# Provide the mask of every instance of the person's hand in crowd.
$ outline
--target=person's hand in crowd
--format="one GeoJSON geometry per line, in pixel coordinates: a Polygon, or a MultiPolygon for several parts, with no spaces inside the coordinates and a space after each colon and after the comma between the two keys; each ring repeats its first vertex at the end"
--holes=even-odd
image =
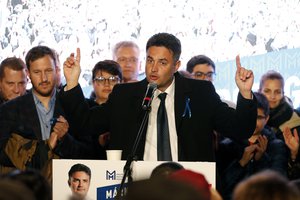
{"type": "Polygon", "coordinates": [[[258,140],[258,145],[257,143],[256,148],[257,146],[254,158],[256,161],[260,160],[263,155],[265,152],[267,148],[268,140],[266,136],[260,135],[257,140],[258,140]]]}
{"type": "Polygon", "coordinates": [[[236,56],[236,66],[237,68],[235,78],[236,84],[242,96],[247,99],[251,99],[252,97],[251,89],[252,89],[253,84],[254,80],[254,76],[252,71],[250,70],[248,70],[241,66],[240,57],[238,56],[240,55],[236,56]]]}
{"type": "Polygon", "coordinates": [[[257,145],[255,144],[253,145],[247,146],[244,150],[243,156],[242,157],[240,161],[239,162],[242,167],[246,166],[249,162],[254,157],[256,150],[257,146],[256,148],[257,145]]]}
{"type": "Polygon", "coordinates": [[[293,130],[293,134],[291,131],[289,127],[285,127],[283,131],[283,138],[284,136],[285,143],[288,147],[290,149],[291,157],[292,160],[295,160],[298,154],[299,146],[299,138],[298,133],[296,129],[293,130]]]}
{"type": "Polygon", "coordinates": [[[215,189],[211,187],[210,189],[211,199],[212,200],[222,200],[222,197],[219,192],[215,189]]]}
{"type": "Polygon", "coordinates": [[[110,138],[110,134],[111,133],[107,132],[106,133],[99,135],[98,140],[99,144],[103,147],[105,147],[108,143],[110,138]]]}
{"type": "Polygon", "coordinates": [[[51,149],[54,149],[57,143],[58,139],[57,134],[54,132],[53,131],[50,135],[49,139],[48,140],[48,144],[51,149]]]}
{"type": "Polygon", "coordinates": [[[78,85],[78,82],[81,71],[80,63],[81,57],[81,53],[79,48],[77,48],[76,51],[76,58],[74,53],[71,53],[69,57],[66,60],[63,65],[64,75],[65,76],[67,85],[65,89],[68,90],[72,89],[73,88],[78,85]]]}
{"type": "Polygon", "coordinates": [[[59,118],[57,118],[57,120],[53,128],[53,132],[57,134],[58,140],[62,139],[67,133],[69,128],[69,125],[67,121],[63,116],[59,116],[59,118]]]}

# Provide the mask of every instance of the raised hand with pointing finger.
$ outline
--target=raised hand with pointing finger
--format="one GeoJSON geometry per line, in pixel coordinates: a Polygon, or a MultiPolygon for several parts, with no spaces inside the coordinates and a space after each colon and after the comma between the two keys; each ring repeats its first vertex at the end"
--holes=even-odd
{"type": "Polygon", "coordinates": [[[240,55],[236,56],[236,66],[237,68],[235,78],[236,84],[242,96],[247,99],[251,99],[252,97],[251,89],[252,89],[253,84],[254,80],[254,76],[252,71],[250,70],[248,70],[241,66],[240,57],[238,56],[240,55]]]}
{"type": "Polygon", "coordinates": [[[66,79],[67,87],[66,85],[66,90],[69,90],[73,88],[78,85],[78,82],[81,71],[80,63],[81,55],[80,50],[78,47],[76,50],[76,58],[74,53],[71,53],[69,57],[66,60],[63,65],[64,75],[66,79]]]}

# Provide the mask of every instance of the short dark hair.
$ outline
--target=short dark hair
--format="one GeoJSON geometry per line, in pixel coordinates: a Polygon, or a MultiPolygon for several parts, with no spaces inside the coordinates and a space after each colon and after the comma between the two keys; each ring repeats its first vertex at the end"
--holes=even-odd
{"type": "Polygon", "coordinates": [[[271,200],[275,199],[282,200],[294,200],[299,199],[299,192],[295,186],[291,184],[288,184],[289,182],[287,178],[277,172],[269,170],[266,170],[255,174],[240,182],[235,188],[233,194],[233,200],[239,200],[241,199],[246,200],[250,200],[254,199],[259,200],[271,200]]]}
{"type": "Polygon", "coordinates": [[[26,65],[29,71],[30,67],[30,63],[47,55],[48,55],[52,58],[55,65],[56,67],[56,57],[53,50],[46,46],[36,46],[29,50],[27,54],[26,55],[25,59],[26,65]]]}
{"type": "Polygon", "coordinates": [[[173,172],[183,169],[185,168],[180,164],[176,162],[166,162],[164,163],[163,163],[157,166],[153,169],[151,174],[150,177],[152,178],[166,176],[173,172]]]}
{"type": "Polygon", "coordinates": [[[197,189],[189,184],[187,184],[184,182],[164,177],[160,178],[159,177],[154,179],[149,179],[134,181],[129,185],[126,193],[122,199],[127,200],[138,200],[142,199],[147,200],[159,200],[163,199],[182,200],[182,199],[189,200],[206,200],[208,199],[200,189],[197,189]]]}
{"type": "Polygon", "coordinates": [[[116,62],[112,60],[105,60],[103,61],[99,61],[94,67],[92,71],[92,80],[94,80],[98,71],[104,71],[116,76],[118,76],[122,81],[122,74],[120,65],[116,62]]]}
{"type": "Polygon", "coordinates": [[[254,92],[255,98],[256,96],[257,104],[257,108],[262,109],[264,112],[265,116],[268,116],[270,112],[269,104],[268,100],[264,94],[258,92],[254,92]]]}
{"type": "Polygon", "coordinates": [[[79,163],[78,163],[74,165],[70,168],[70,169],[68,173],[69,178],[71,178],[74,173],[80,171],[82,171],[89,175],[89,176],[91,180],[91,171],[89,167],[83,164],[79,163]]]}
{"type": "Polygon", "coordinates": [[[264,74],[263,74],[261,78],[260,77],[259,90],[257,91],[262,92],[262,88],[266,80],[279,80],[281,84],[281,88],[283,93],[284,93],[284,79],[282,75],[278,72],[273,70],[270,70],[268,71],[264,74]]]}
{"type": "Polygon", "coordinates": [[[0,180],[0,199],[20,200],[29,200],[27,199],[35,200],[37,199],[34,195],[32,191],[22,183],[17,181],[8,179],[9,180],[1,179],[0,180]]]}
{"type": "Polygon", "coordinates": [[[36,199],[43,200],[51,200],[52,198],[51,186],[50,185],[46,178],[41,174],[41,172],[35,169],[28,169],[24,171],[22,171],[17,169],[5,175],[4,178],[10,179],[12,180],[19,181],[22,183],[32,191],[36,198],[36,199]]]}
{"type": "Polygon", "coordinates": [[[15,71],[21,71],[27,68],[26,67],[26,66],[23,60],[19,58],[13,57],[9,57],[5,59],[1,62],[0,67],[0,79],[1,81],[4,77],[4,72],[5,68],[7,68],[11,69],[15,71]]]}
{"type": "Polygon", "coordinates": [[[167,33],[158,33],[154,35],[148,40],[148,41],[146,45],[146,52],[150,47],[155,46],[162,46],[166,48],[172,52],[173,53],[173,57],[174,63],[178,61],[180,57],[181,53],[181,43],[179,39],[175,36],[171,34],[167,33]]]}
{"type": "Polygon", "coordinates": [[[199,64],[206,64],[211,65],[215,72],[215,64],[212,60],[212,59],[204,55],[198,55],[193,57],[187,62],[187,65],[186,70],[191,73],[192,73],[195,66],[199,64]]]}

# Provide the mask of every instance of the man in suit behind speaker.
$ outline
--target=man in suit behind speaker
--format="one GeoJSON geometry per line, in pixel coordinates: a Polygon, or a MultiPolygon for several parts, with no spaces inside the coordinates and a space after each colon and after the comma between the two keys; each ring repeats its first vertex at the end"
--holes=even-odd
{"type": "Polygon", "coordinates": [[[51,182],[51,160],[55,158],[81,158],[86,155],[83,145],[75,140],[69,132],[69,126],[67,121],[64,117],[64,113],[57,98],[56,87],[57,67],[53,52],[48,46],[37,46],[30,49],[26,55],[25,59],[28,72],[32,85],[32,89],[25,94],[11,100],[0,106],[0,174],[14,170],[16,168],[20,170],[35,169],[40,170],[51,182]]]}

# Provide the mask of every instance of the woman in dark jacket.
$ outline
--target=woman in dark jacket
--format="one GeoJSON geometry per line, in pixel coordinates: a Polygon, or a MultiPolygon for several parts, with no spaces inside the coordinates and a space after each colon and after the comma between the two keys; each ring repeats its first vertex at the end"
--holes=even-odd
{"type": "Polygon", "coordinates": [[[290,144],[291,140],[286,138],[283,133],[285,129],[291,129],[288,131],[286,131],[286,135],[296,136],[292,134],[292,133],[295,128],[299,134],[300,132],[300,119],[299,114],[293,107],[291,100],[284,96],[284,80],[281,74],[275,71],[271,70],[264,74],[261,78],[259,88],[259,92],[263,93],[267,98],[269,102],[270,108],[270,117],[267,125],[270,126],[275,133],[276,137],[284,141],[288,150],[288,176],[290,180],[300,178],[300,165],[299,146],[299,141],[294,140],[292,141],[297,141],[298,145],[291,146],[290,144]]]}

